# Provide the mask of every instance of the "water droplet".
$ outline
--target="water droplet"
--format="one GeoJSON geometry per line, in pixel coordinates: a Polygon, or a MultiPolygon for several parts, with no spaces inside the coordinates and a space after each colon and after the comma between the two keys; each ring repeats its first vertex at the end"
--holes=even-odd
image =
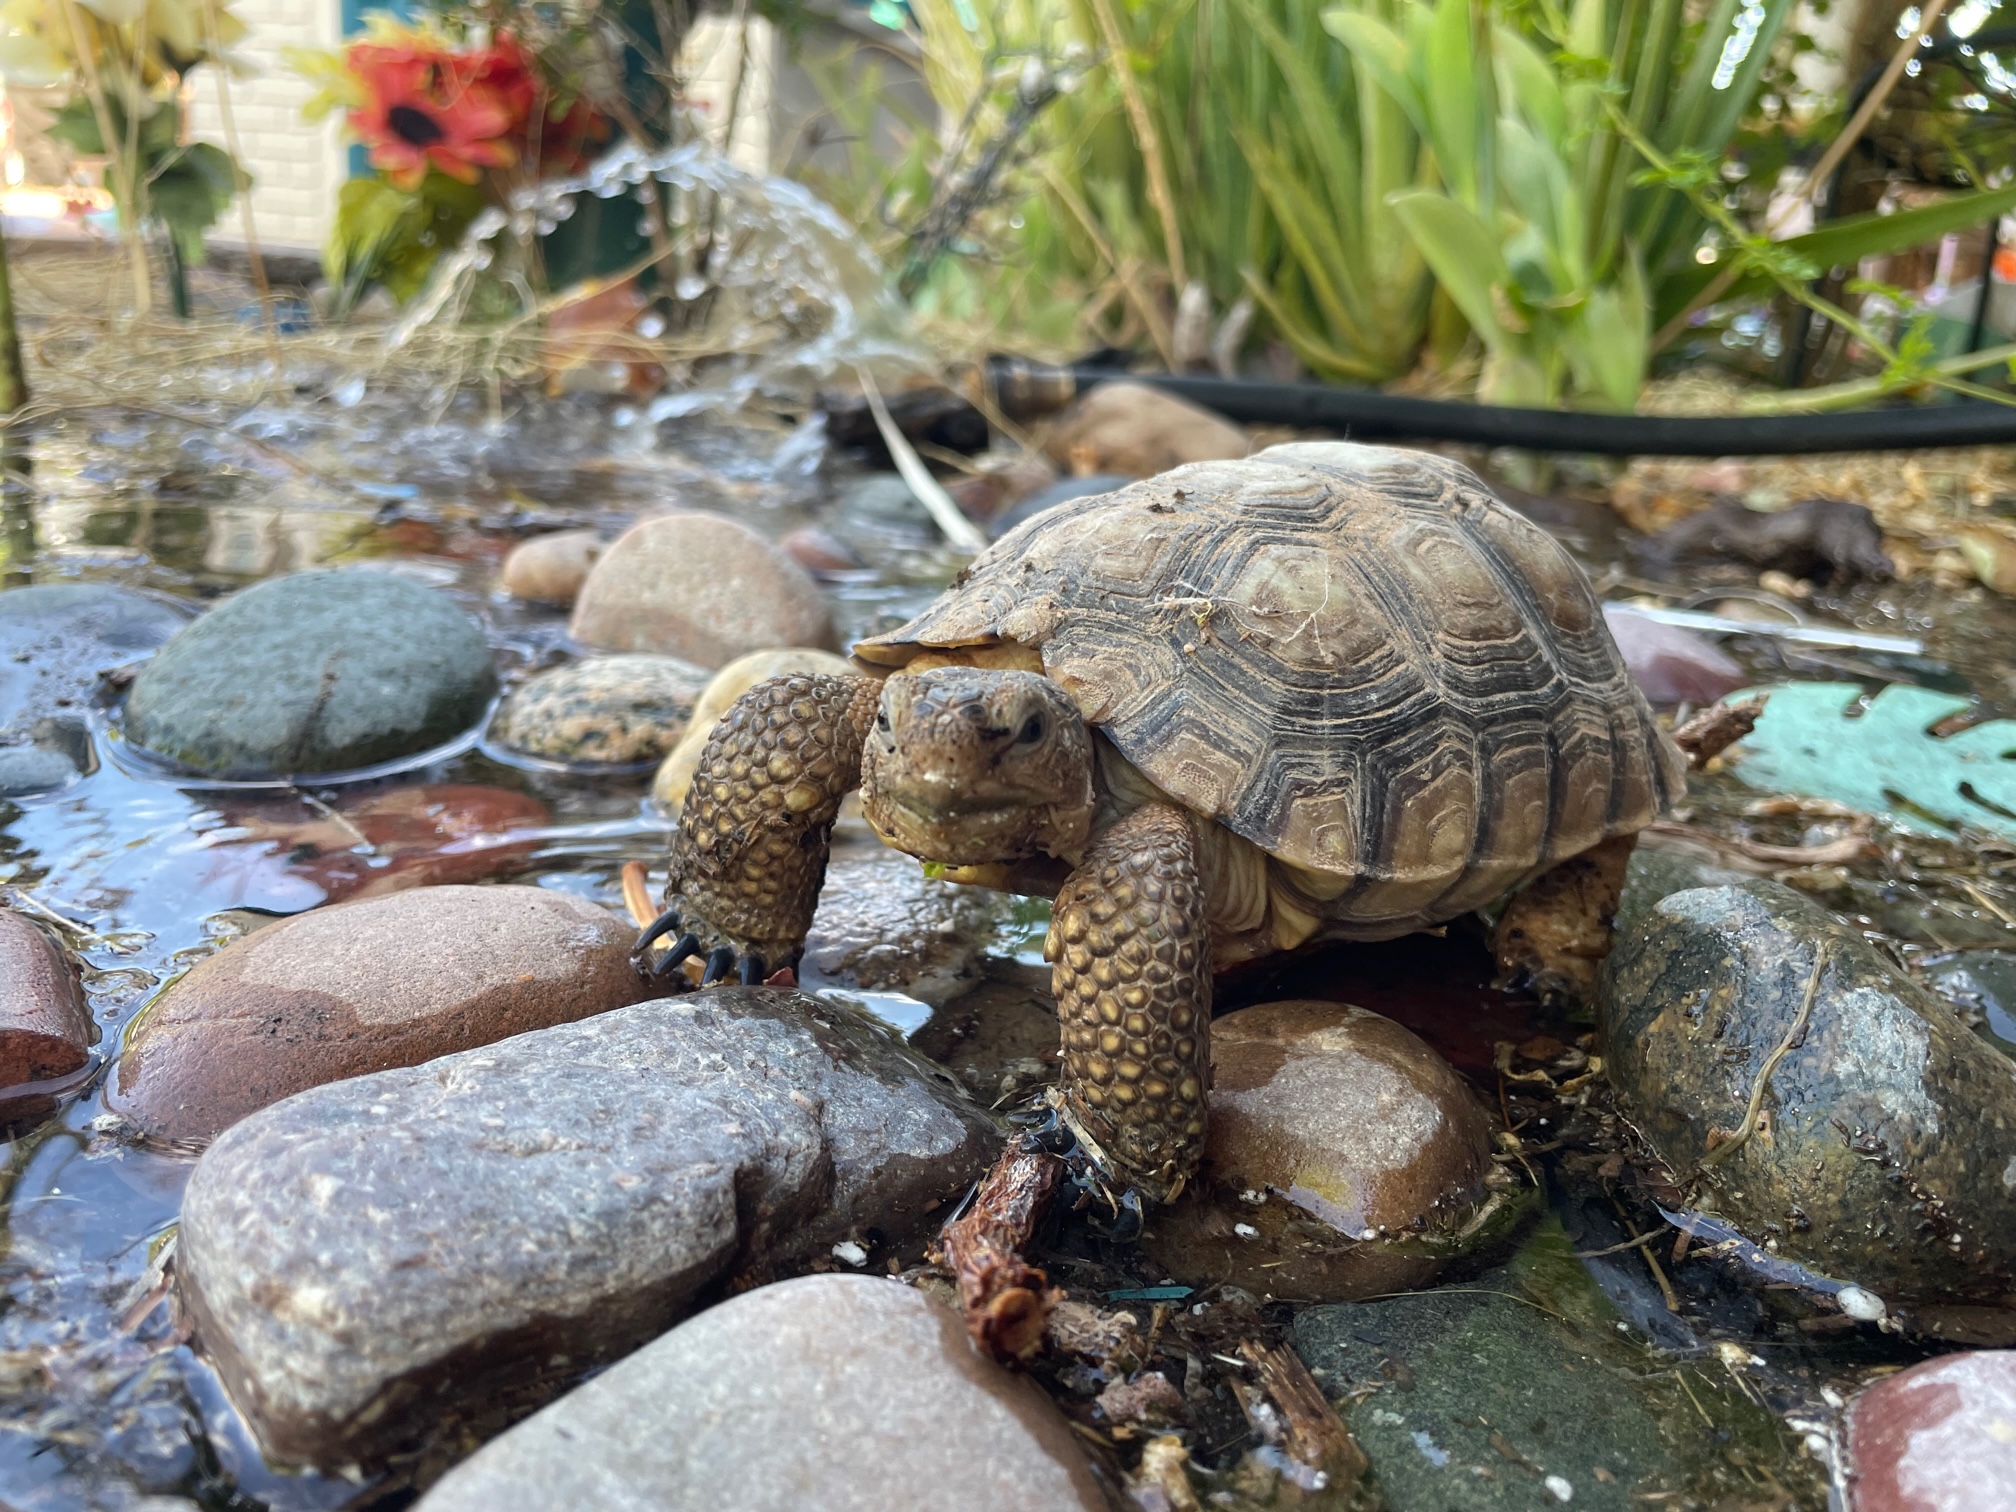
{"type": "Polygon", "coordinates": [[[675,294],[681,300],[689,303],[698,300],[707,292],[708,282],[699,275],[691,272],[681,275],[675,284],[675,294]]]}
{"type": "Polygon", "coordinates": [[[344,409],[355,407],[364,398],[366,390],[366,381],[362,375],[353,375],[342,383],[332,392],[331,397],[335,404],[344,409]]]}

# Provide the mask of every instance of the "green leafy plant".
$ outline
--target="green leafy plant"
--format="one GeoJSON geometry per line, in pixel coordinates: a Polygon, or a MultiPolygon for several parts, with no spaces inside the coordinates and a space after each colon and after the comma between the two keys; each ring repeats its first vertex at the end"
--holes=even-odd
{"type": "Polygon", "coordinates": [[[349,179],[339,190],[337,210],[323,251],[324,275],[336,293],[332,313],[339,318],[349,313],[372,284],[380,284],[402,305],[417,294],[443,252],[456,244],[487,202],[483,189],[434,170],[415,189],[400,189],[379,175],[349,179]]]}
{"type": "MultiPolygon", "coordinates": [[[[238,193],[250,188],[251,178],[220,148],[205,142],[180,143],[181,111],[173,101],[160,102],[129,131],[122,100],[115,96],[106,99],[104,112],[116,140],[109,147],[102,136],[100,114],[88,100],[74,100],[59,110],[47,134],[84,156],[109,156],[120,150],[119,142],[129,138],[138,144],[134,181],[141,192],[139,205],[120,205],[138,221],[153,218],[168,234],[183,265],[200,261],[205,233],[216,223],[238,193]]],[[[126,191],[124,178],[114,178],[115,197],[126,191]]]]}

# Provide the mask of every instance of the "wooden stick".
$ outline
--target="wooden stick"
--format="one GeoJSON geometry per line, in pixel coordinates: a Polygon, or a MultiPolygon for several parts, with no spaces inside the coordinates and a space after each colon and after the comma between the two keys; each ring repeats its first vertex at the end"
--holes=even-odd
{"type": "Polygon", "coordinates": [[[1031,1242],[1064,1176],[1063,1161],[1044,1152],[1026,1150],[1019,1140],[1007,1148],[982,1183],[969,1210],[946,1225],[938,1244],[945,1264],[955,1276],[969,1333],[980,1350],[1003,1363],[1027,1361],[1042,1348],[1050,1312],[1065,1293],[1048,1285],[1047,1274],[1024,1261],[1021,1251],[1031,1242]]]}

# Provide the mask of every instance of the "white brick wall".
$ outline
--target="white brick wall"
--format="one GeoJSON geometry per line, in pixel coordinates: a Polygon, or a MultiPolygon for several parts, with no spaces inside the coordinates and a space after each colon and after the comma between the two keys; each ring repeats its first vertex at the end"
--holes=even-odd
{"type": "MultiPolygon", "coordinates": [[[[340,42],[340,0],[237,0],[232,9],[251,31],[237,53],[257,70],[255,77],[222,80],[228,89],[241,161],[255,179],[252,200],[256,231],[264,249],[319,251],[334,211],[336,193],[348,172],[337,118],[312,126],[299,113],[314,88],[285,64],[281,51],[287,47],[330,48],[340,42]]],[[[205,67],[191,76],[190,135],[227,146],[219,111],[220,71],[205,67]]],[[[241,215],[235,205],[210,235],[213,243],[243,245],[241,215]]]]}

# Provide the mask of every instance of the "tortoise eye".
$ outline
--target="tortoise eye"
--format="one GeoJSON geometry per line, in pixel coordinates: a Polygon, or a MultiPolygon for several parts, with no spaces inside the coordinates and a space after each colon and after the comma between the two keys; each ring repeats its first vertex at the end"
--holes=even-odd
{"type": "Polygon", "coordinates": [[[1019,735],[1017,743],[1034,743],[1040,741],[1046,732],[1046,722],[1041,714],[1029,716],[1019,735]]]}
{"type": "Polygon", "coordinates": [[[879,732],[887,735],[891,730],[891,725],[887,711],[878,711],[876,722],[876,727],[879,732]]]}

